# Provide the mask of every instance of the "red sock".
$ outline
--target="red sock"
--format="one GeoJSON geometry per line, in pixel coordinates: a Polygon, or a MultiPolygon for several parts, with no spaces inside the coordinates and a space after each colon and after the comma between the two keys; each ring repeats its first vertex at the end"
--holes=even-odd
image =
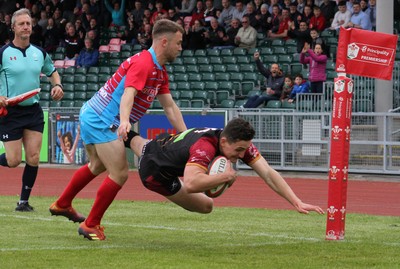
{"type": "Polygon", "coordinates": [[[78,169],[74,174],[71,180],[67,186],[64,190],[62,194],[57,201],[58,206],[65,208],[70,207],[72,203],[72,201],[79,192],[90,182],[97,176],[93,175],[88,166],[88,164],[86,164],[86,165],[78,169]]]}
{"type": "Polygon", "coordinates": [[[116,183],[107,176],[103,182],[98,190],[95,201],[89,214],[85,222],[88,227],[93,227],[100,224],[102,218],[105,212],[111,204],[119,191],[123,187],[116,183]]]}

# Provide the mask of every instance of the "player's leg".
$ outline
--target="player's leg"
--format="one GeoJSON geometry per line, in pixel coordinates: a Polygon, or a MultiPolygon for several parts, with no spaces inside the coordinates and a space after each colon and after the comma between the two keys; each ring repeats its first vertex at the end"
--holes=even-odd
{"type": "Polygon", "coordinates": [[[85,222],[81,224],[78,230],[79,234],[91,240],[104,240],[105,236],[103,230],[104,228],[100,226],[101,220],[104,214],[113,201],[115,197],[126,181],[128,177],[128,165],[124,143],[118,139],[110,142],[95,145],[97,154],[109,173],[109,174],[102,183],[97,192],[95,201],[89,214],[85,222]]]}
{"type": "Polygon", "coordinates": [[[209,213],[212,211],[213,207],[213,199],[207,196],[203,193],[189,193],[186,188],[183,182],[181,182],[181,189],[175,194],[171,196],[166,196],[166,198],[178,205],[186,209],[187,210],[200,213],[209,213]]]}
{"type": "Polygon", "coordinates": [[[21,162],[22,158],[22,137],[21,139],[10,141],[3,141],[3,144],[5,149],[5,153],[1,154],[0,157],[0,165],[7,167],[13,168],[18,166],[21,162]]]}
{"type": "Polygon", "coordinates": [[[59,198],[50,206],[49,210],[52,215],[63,216],[74,222],[82,222],[86,219],[82,214],[78,213],[72,206],[72,201],[81,190],[99,174],[105,171],[105,168],[98,156],[96,149],[94,145],[86,145],[85,148],[88,154],[88,157],[90,160],[89,164],[87,164],[81,167],[75,172],[70,181],[59,198]]]}
{"type": "Polygon", "coordinates": [[[22,177],[22,186],[19,204],[16,209],[18,211],[31,211],[31,207],[28,203],[29,198],[37,177],[38,169],[39,164],[40,150],[42,143],[42,134],[41,132],[25,129],[22,140],[25,152],[25,158],[26,162],[22,177]]]}

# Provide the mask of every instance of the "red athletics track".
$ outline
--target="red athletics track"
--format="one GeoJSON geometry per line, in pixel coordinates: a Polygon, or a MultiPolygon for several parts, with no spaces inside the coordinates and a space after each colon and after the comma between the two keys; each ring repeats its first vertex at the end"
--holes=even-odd
{"type": "MultiPolygon", "coordinates": [[[[349,213],[362,213],[375,215],[400,216],[400,181],[396,177],[388,178],[393,182],[388,182],[387,176],[372,175],[362,180],[351,175],[348,184],[348,194],[347,207],[349,213]]],[[[252,172],[246,171],[242,174],[250,174],[250,176],[240,176],[230,189],[221,196],[215,199],[215,206],[227,206],[261,208],[278,209],[294,209],[291,205],[275,193],[259,178],[252,172]]],[[[295,192],[304,202],[315,204],[327,208],[327,201],[328,185],[327,176],[321,175],[307,177],[306,173],[300,173],[298,178],[295,173],[283,173],[284,177],[295,192]]],[[[37,196],[59,196],[75,171],[79,167],[61,167],[57,166],[53,168],[40,167],[38,177],[32,195],[37,196]]],[[[116,199],[131,200],[156,201],[165,201],[165,198],[144,188],[141,183],[136,171],[131,171],[127,182],[118,195],[116,199]]],[[[0,172],[1,177],[0,184],[0,195],[20,195],[22,167],[12,169],[1,167],[0,172]]],[[[104,174],[99,176],[84,189],[77,197],[81,198],[94,198],[98,187],[105,176],[104,174]]]]}

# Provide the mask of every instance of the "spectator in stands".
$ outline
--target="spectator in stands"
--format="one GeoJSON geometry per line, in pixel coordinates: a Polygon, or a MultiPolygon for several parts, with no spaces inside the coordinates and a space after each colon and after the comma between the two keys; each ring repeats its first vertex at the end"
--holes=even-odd
{"type": "Polygon", "coordinates": [[[100,45],[100,39],[97,33],[98,32],[94,30],[90,30],[86,33],[86,37],[90,38],[92,41],[93,48],[98,49],[100,45]]]}
{"type": "Polygon", "coordinates": [[[231,22],[230,27],[227,29],[226,34],[223,39],[224,41],[224,46],[228,48],[233,48],[237,46],[235,43],[235,38],[237,35],[240,28],[240,21],[237,19],[235,18],[231,20],[231,22]]]}
{"type": "Polygon", "coordinates": [[[297,29],[299,29],[300,22],[302,21],[302,14],[297,11],[297,4],[295,3],[291,3],[289,6],[289,17],[292,22],[294,22],[296,30],[297,29]]]}
{"type": "Polygon", "coordinates": [[[204,6],[203,1],[199,0],[196,3],[196,7],[193,11],[191,15],[192,18],[189,25],[192,26],[193,26],[195,20],[202,20],[204,23],[204,6]]]}
{"type": "Polygon", "coordinates": [[[256,18],[257,12],[256,12],[254,4],[252,2],[248,2],[246,6],[246,15],[249,19],[249,25],[256,29],[257,27],[257,20],[256,18]]]}
{"type": "Polygon", "coordinates": [[[82,25],[82,23],[81,19],[77,19],[74,24],[76,31],[76,32],[82,40],[83,39],[84,39],[86,35],[86,31],[82,25]]]}
{"type": "Polygon", "coordinates": [[[301,53],[305,43],[310,43],[311,41],[310,31],[306,22],[305,21],[301,21],[298,29],[295,28],[295,21],[294,23],[293,21],[289,23],[289,27],[288,36],[291,38],[296,39],[297,45],[297,53],[301,53]]]}
{"type": "Polygon", "coordinates": [[[206,32],[206,28],[204,26],[202,21],[200,20],[195,20],[193,26],[188,26],[185,30],[187,35],[188,43],[187,49],[195,50],[200,49],[205,49],[206,47],[205,39],[204,34],[206,32]]]}
{"type": "Polygon", "coordinates": [[[305,5],[304,10],[302,14],[302,19],[304,22],[305,20],[307,24],[310,25],[311,19],[313,17],[313,13],[312,9],[309,5],[305,5]]]}
{"type": "Polygon", "coordinates": [[[83,46],[83,42],[82,40],[76,32],[75,28],[73,25],[69,25],[67,30],[67,34],[64,40],[65,52],[65,59],[68,60],[75,60],[78,56],[83,46]]]}
{"type": "Polygon", "coordinates": [[[336,12],[334,17],[332,21],[330,29],[339,31],[339,27],[347,25],[350,21],[351,15],[351,13],[348,9],[347,11],[346,1],[340,1],[338,4],[338,11],[336,12]]]}
{"type": "Polygon", "coordinates": [[[143,30],[138,34],[138,38],[137,39],[139,44],[141,45],[142,49],[149,49],[152,43],[152,28],[151,24],[148,23],[143,26],[143,30]]]}
{"type": "MultiPolygon", "coordinates": [[[[107,10],[111,13],[112,21],[110,26],[115,26],[119,27],[121,26],[125,26],[125,20],[124,16],[125,12],[125,8],[126,0],[121,0],[121,6],[120,3],[117,1],[113,2],[113,6],[112,7],[109,1],[110,0],[104,0],[104,3],[107,10]]],[[[92,11],[91,14],[93,14],[92,11]]]]}
{"type": "Polygon", "coordinates": [[[11,39],[12,41],[14,38],[14,33],[11,26],[11,15],[9,14],[5,14],[4,19],[4,23],[6,27],[6,37],[7,35],[6,43],[9,43],[11,39]]]}
{"type": "Polygon", "coordinates": [[[30,38],[30,42],[35,45],[41,47],[42,47],[43,39],[42,30],[41,26],[37,24],[37,18],[33,16],[31,21],[32,23],[32,30],[30,38]]]}
{"type": "Polygon", "coordinates": [[[97,36],[101,35],[100,34],[100,28],[97,22],[97,19],[95,18],[91,18],[90,21],[89,27],[85,29],[87,33],[88,32],[91,31],[95,31],[97,36]]]}
{"type": "Polygon", "coordinates": [[[294,86],[289,96],[287,101],[290,103],[291,103],[295,102],[297,95],[297,94],[308,93],[309,93],[309,83],[306,81],[304,79],[302,75],[303,74],[297,74],[295,77],[294,86]]]}
{"type": "Polygon", "coordinates": [[[61,29],[64,28],[64,27],[68,21],[64,18],[62,18],[62,15],[61,10],[57,9],[56,9],[53,14],[54,23],[61,29]]]}
{"type": "Polygon", "coordinates": [[[235,4],[235,8],[233,14],[232,13],[232,18],[236,18],[240,20],[242,19],[242,18],[246,13],[246,9],[244,7],[243,1],[241,0],[237,0],[235,4]]]}
{"type": "Polygon", "coordinates": [[[9,39],[8,36],[7,27],[5,23],[1,20],[0,21],[0,47],[1,47],[7,43],[8,43],[9,39]]]}
{"type": "Polygon", "coordinates": [[[278,6],[279,10],[279,14],[281,11],[282,8],[284,8],[280,5],[279,0],[271,0],[270,3],[269,8],[269,12],[272,13],[273,9],[274,6],[278,6]]]}
{"type": "Polygon", "coordinates": [[[335,14],[336,7],[336,3],[335,1],[327,0],[322,0],[324,1],[320,4],[320,8],[322,13],[326,20],[326,26],[331,25],[332,22],[335,14]]]}
{"type": "Polygon", "coordinates": [[[48,23],[46,28],[44,31],[44,40],[43,47],[46,51],[46,52],[50,53],[54,52],[59,45],[60,43],[61,35],[61,31],[54,23],[54,19],[50,17],[49,19],[48,17],[48,23]]]}
{"type": "Polygon", "coordinates": [[[256,20],[256,26],[254,27],[258,33],[263,33],[265,36],[267,32],[269,30],[270,30],[271,25],[268,22],[270,19],[271,14],[268,11],[268,5],[266,4],[262,4],[259,11],[258,10],[255,18],[256,20]]]}
{"type": "Polygon", "coordinates": [[[250,24],[250,20],[246,13],[246,15],[242,18],[241,24],[242,22],[242,26],[239,30],[235,38],[235,44],[239,47],[248,49],[257,47],[256,46],[257,40],[257,32],[250,24]]]}
{"type": "MultiPolygon", "coordinates": [[[[273,34],[274,33],[278,32],[280,23],[281,16],[280,13],[280,9],[278,5],[274,5],[272,8],[271,19],[266,22],[270,23],[269,32],[270,30],[273,34]]],[[[267,34],[268,36],[268,33],[267,34]]]]}
{"type": "Polygon", "coordinates": [[[233,17],[233,12],[234,14],[235,7],[232,6],[230,0],[222,0],[222,5],[223,7],[222,12],[221,12],[219,17],[218,18],[218,23],[223,27],[229,27],[230,24],[231,26],[231,21],[233,17]]]}
{"type": "Polygon", "coordinates": [[[35,17],[38,21],[40,18],[40,11],[37,5],[35,4],[33,4],[31,10],[30,10],[32,18],[35,17]]]}
{"type": "Polygon", "coordinates": [[[176,13],[175,9],[171,8],[167,10],[169,11],[168,12],[166,18],[170,20],[175,22],[176,21],[181,17],[176,13]]]}
{"type": "Polygon", "coordinates": [[[326,20],[321,11],[320,7],[316,6],[314,6],[313,11],[314,16],[311,18],[309,26],[310,29],[314,28],[321,32],[326,28],[326,20]]]}
{"type": "Polygon", "coordinates": [[[144,15],[144,9],[142,5],[142,1],[140,0],[136,0],[134,4],[135,8],[131,11],[131,14],[135,23],[135,25],[141,25],[142,23],[142,19],[144,15]]]}
{"type": "Polygon", "coordinates": [[[133,17],[128,19],[128,25],[124,31],[123,33],[118,35],[121,39],[126,41],[127,44],[137,44],[138,42],[137,37],[138,39],[139,28],[136,24],[135,19],[134,21],[133,17]]]}
{"type": "Polygon", "coordinates": [[[182,0],[180,9],[179,7],[175,7],[176,12],[182,17],[191,16],[192,13],[196,5],[196,0],[182,0]]]}
{"type": "Polygon", "coordinates": [[[168,13],[163,7],[163,2],[161,1],[157,1],[155,5],[156,9],[153,13],[150,20],[150,24],[153,25],[154,25],[155,21],[159,19],[164,18],[162,17],[168,13]]]}
{"type": "Polygon", "coordinates": [[[329,59],[329,46],[327,46],[324,40],[320,35],[317,29],[311,29],[310,32],[311,39],[310,46],[311,49],[314,50],[316,45],[319,44],[324,52],[325,56],[326,54],[329,59]]]}
{"type": "Polygon", "coordinates": [[[266,91],[265,89],[265,94],[260,95],[256,95],[250,96],[247,102],[242,106],[245,108],[256,108],[264,103],[267,104],[268,101],[273,100],[279,100],[282,94],[283,87],[284,81],[284,76],[277,63],[272,64],[269,70],[263,65],[259,58],[260,56],[259,52],[255,52],[254,57],[257,67],[259,71],[266,79],[265,85],[266,91]]]}
{"type": "Polygon", "coordinates": [[[82,49],[79,54],[76,60],[75,64],[78,68],[80,67],[84,67],[88,68],[92,66],[96,66],[98,62],[99,55],[99,51],[93,47],[93,41],[90,37],[86,37],[84,41],[85,48],[82,49]]]}
{"type": "Polygon", "coordinates": [[[290,75],[286,75],[284,79],[284,83],[282,89],[282,93],[280,99],[282,101],[287,100],[292,91],[293,87],[294,87],[294,83],[292,77],[290,75]]]}
{"type": "MultiPolygon", "coordinates": [[[[82,12],[81,18],[83,27],[87,30],[87,29],[91,27],[90,24],[91,20],[96,18],[90,13],[90,12],[88,8],[86,9],[89,11],[85,12],[87,11],[82,12]]],[[[84,6],[88,6],[87,4],[84,6]]],[[[97,23],[97,18],[96,21],[97,23]]]]}
{"type": "Polygon", "coordinates": [[[350,22],[343,26],[346,28],[355,28],[367,30],[372,30],[372,26],[371,21],[367,14],[362,11],[361,12],[361,7],[359,2],[354,2],[353,5],[353,13],[350,19],[350,22]]]}
{"type": "Polygon", "coordinates": [[[287,38],[288,34],[290,18],[289,17],[289,11],[286,9],[282,9],[282,14],[279,21],[280,21],[278,30],[275,32],[272,30],[271,29],[268,33],[268,37],[271,38],[287,38]]]}
{"type": "Polygon", "coordinates": [[[206,0],[205,3],[205,7],[204,14],[205,22],[207,23],[209,22],[211,17],[217,18],[217,13],[216,15],[217,9],[215,9],[213,4],[213,0],[206,0]]]}
{"type": "Polygon", "coordinates": [[[303,64],[309,64],[309,79],[311,86],[311,93],[323,93],[323,82],[326,81],[326,69],[327,57],[324,53],[322,48],[320,44],[317,44],[313,51],[310,47],[310,44],[306,43],[300,55],[300,62],[303,64]],[[308,56],[305,54],[308,53],[308,56]]]}
{"type": "MultiPolygon", "coordinates": [[[[101,10],[99,0],[89,0],[89,8],[88,13],[90,13],[91,14],[93,18],[99,19],[100,12],[101,10]]],[[[123,3],[122,3],[121,6],[125,4],[123,3]]],[[[122,0],[120,1],[125,1],[123,0],[122,0]]],[[[123,8],[122,8],[123,10],[125,9],[123,8]]]]}
{"type": "Polygon", "coordinates": [[[48,20],[47,14],[44,10],[40,12],[40,18],[38,22],[38,23],[42,28],[43,30],[47,28],[48,20]]]}
{"type": "MultiPolygon", "coordinates": [[[[373,29],[376,29],[376,0],[369,0],[369,6],[366,10],[365,12],[370,19],[372,26],[373,29]]],[[[366,4],[366,1],[362,1],[365,2],[366,4]]],[[[367,4],[368,6],[368,3],[367,4]]]]}
{"type": "Polygon", "coordinates": [[[210,25],[210,26],[206,32],[204,32],[204,34],[206,42],[208,48],[212,48],[222,46],[224,45],[225,30],[223,27],[219,26],[218,22],[216,18],[211,18],[210,25]]]}
{"type": "Polygon", "coordinates": [[[301,14],[305,13],[304,12],[304,9],[306,4],[304,0],[297,0],[297,11],[301,14]]]}

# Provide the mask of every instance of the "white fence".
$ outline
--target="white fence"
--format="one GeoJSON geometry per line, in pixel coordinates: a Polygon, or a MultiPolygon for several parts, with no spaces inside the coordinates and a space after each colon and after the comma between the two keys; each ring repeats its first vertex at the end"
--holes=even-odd
{"type": "MultiPolygon", "coordinates": [[[[251,122],[256,130],[256,135],[254,142],[262,154],[273,167],[279,170],[327,172],[329,166],[331,114],[326,112],[321,113],[307,112],[269,110],[229,110],[229,118],[240,116],[251,122]]],[[[349,165],[349,172],[366,173],[393,174],[400,174],[400,113],[353,113],[349,165]]]]}

